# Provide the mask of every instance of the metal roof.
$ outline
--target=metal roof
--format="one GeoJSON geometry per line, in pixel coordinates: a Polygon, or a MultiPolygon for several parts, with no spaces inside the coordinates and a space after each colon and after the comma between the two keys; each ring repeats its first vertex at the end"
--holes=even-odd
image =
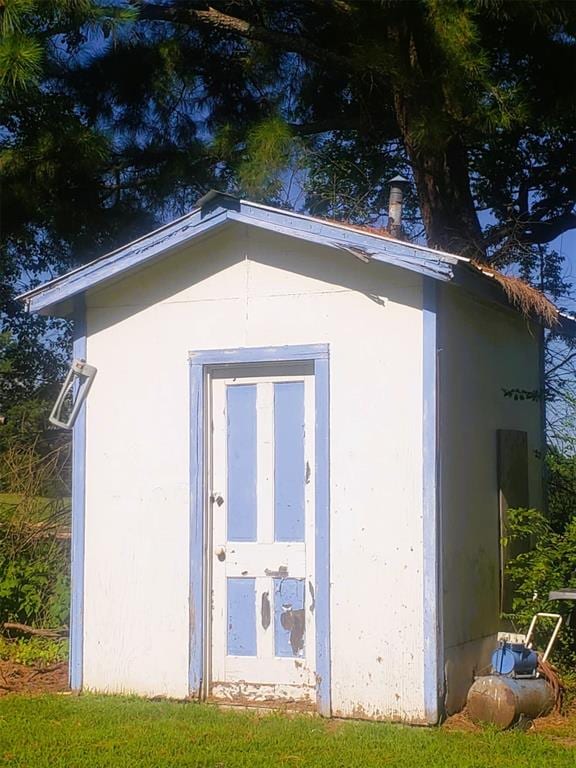
{"type": "MultiPolygon", "coordinates": [[[[392,238],[385,233],[345,223],[322,219],[241,199],[228,194],[212,190],[201,198],[191,212],[123,246],[65,274],[20,295],[18,299],[26,303],[28,311],[49,314],[65,314],[70,299],[120,276],[136,268],[147,264],[233,223],[241,223],[347,252],[361,261],[378,261],[406,269],[446,282],[454,282],[488,300],[510,305],[499,286],[488,276],[475,269],[467,258],[392,238]]],[[[561,315],[560,320],[563,332],[576,336],[576,320],[561,315]]]]}

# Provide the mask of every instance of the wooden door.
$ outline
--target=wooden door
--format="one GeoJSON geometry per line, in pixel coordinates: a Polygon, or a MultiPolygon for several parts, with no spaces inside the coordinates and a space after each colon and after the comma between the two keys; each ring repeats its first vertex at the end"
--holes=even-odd
{"type": "Polygon", "coordinates": [[[314,377],[310,366],[249,366],[212,377],[211,420],[211,539],[209,543],[211,608],[209,694],[212,698],[255,703],[286,701],[315,702],[314,549],[314,377]]]}

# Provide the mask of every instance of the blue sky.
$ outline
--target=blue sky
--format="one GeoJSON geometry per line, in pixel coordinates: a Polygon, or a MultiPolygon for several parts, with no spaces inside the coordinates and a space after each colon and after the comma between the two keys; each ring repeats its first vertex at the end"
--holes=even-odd
{"type": "Polygon", "coordinates": [[[576,312],[576,230],[571,230],[565,233],[551,244],[553,248],[565,257],[565,271],[567,280],[572,283],[573,287],[571,300],[566,302],[566,307],[572,312],[576,312]]]}

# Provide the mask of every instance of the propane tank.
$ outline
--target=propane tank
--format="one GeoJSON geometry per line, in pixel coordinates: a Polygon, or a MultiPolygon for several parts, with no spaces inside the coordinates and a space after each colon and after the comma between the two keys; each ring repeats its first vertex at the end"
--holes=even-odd
{"type": "Polygon", "coordinates": [[[491,675],[477,678],[468,693],[467,702],[468,714],[475,723],[491,723],[501,729],[505,729],[516,723],[521,716],[532,719],[548,714],[552,710],[554,703],[554,695],[551,687],[544,678],[520,679],[496,675],[491,675]]]}

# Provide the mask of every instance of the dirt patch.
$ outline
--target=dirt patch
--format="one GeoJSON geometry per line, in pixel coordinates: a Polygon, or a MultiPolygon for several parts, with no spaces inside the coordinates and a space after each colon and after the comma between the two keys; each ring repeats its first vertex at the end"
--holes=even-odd
{"type": "Polygon", "coordinates": [[[573,720],[576,713],[567,716],[556,713],[553,713],[547,716],[534,720],[534,726],[537,731],[551,731],[564,728],[573,720]]]}
{"type": "Polygon", "coordinates": [[[68,683],[68,662],[62,662],[44,667],[30,667],[13,662],[0,660],[0,696],[12,693],[53,693],[69,690],[68,683]]]}
{"type": "Polygon", "coordinates": [[[323,719],[323,725],[324,729],[327,733],[332,734],[339,732],[346,724],[346,720],[342,719],[331,718],[329,719],[323,719]]]}
{"type": "Polygon", "coordinates": [[[441,727],[443,730],[452,731],[475,732],[481,730],[480,726],[473,723],[469,718],[465,710],[448,717],[441,727]]]}
{"type": "MultiPolygon", "coordinates": [[[[553,713],[526,723],[526,730],[542,734],[553,740],[566,746],[572,747],[576,746],[576,709],[571,708],[566,714],[553,713]]],[[[477,732],[482,730],[482,726],[474,724],[468,716],[466,710],[449,717],[441,726],[444,731],[477,732]]]]}

